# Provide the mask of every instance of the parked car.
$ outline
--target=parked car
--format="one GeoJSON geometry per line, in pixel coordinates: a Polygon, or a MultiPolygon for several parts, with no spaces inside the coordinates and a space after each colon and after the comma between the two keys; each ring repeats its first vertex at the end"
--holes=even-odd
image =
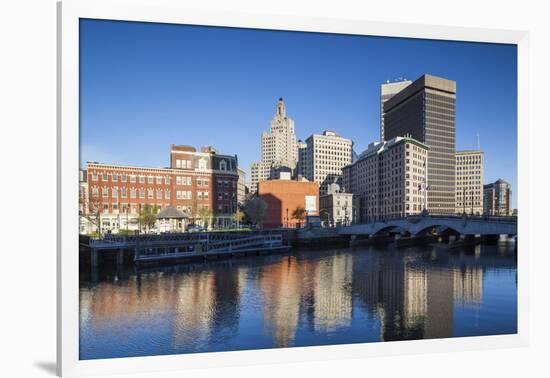
{"type": "Polygon", "coordinates": [[[187,232],[201,232],[205,231],[204,227],[195,224],[191,224],[187,226],[187,232]]]}

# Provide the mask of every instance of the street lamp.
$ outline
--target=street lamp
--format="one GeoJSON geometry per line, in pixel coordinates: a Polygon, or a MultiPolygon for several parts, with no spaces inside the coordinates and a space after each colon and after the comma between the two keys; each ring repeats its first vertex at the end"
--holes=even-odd
{"type": "Polygon", "coordinates": [[[287,228],[289,228],[289,210],[290,209],[286,208],[286,218],[287,228]]]}

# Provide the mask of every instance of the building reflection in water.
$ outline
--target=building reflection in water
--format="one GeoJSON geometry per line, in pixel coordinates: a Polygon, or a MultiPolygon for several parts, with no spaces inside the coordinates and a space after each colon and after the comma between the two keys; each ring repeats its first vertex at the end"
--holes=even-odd
{"type": "Polygon", "coordinates": [[[389,249],[305,251],[288,256],[272,256],[152,269],[124,275],[109,276],[98,282],[81,282],[80,299],[81,338],[85,356],[96,355],[118,340],[130,344],[122,355],[146,355],[152,353],[229,350],[239,349],[239,340],[246,340],[247,345],[270,347],[286,347],[296,345],[315,345],[341,339],[347,333],[352,338],[358,333],[368,340],[398,340],[455,337],[456,307],[477,312],[485,305],[484,279],[488,268],[495,280],[495,271],[514,272],[516,262],[514,253],[496,247],[452,253],[438,246],[412,249],[389,249]]]}
{"type": "MultiPolygon", "coordinates": [[[[385,341],[427,338],[444,338],[453,336],[454,303],[458,303],[463,305],[476,306],[482,303],[483,295],[483,269],[479,266],[463,267],[447,260],[438,266],[438,252],[435,248],[425,251],[426,261],[419,259],[416,254],[412,257],[405,253],[388,253],[384,251],[373,255],[370,262],[367,260],[366,265],[354,267],[354,289],[362,300],[376,315],[380,322],[380,338],[385,341]]],[[[480,259],[478,254],[475,258],[480,259]]]]}
{"type": "Polygon", "coordinates": [[[465,306],[478,307],[483,303],[483,268],[479,267],[466,267],[454,271],[454,299],[455,303],[465,306]]]}
{"type": "Polygon", "coordinates": [[[352,285],[353,255],[349,254],[339,254],[328,260],[322,260],[318,265],[316,270],[313,296],[314,300],[314,314],[313,321],[315,331],[331,332],[336,330],[340,327],[347,326],[351,323],[352,309],[352,294],[351,289],[352,285]]]}
{"type": "Polygon", "coordinates": [[[279,263],[269,265],[262,269],[260,279],[260,284],[263,295],[264,303],[264,321],[268,329],[273,334],[273,342],[275,347],[286,347],[291,346],[294,339],[299,318],[300,301],[302,296],[300,279],[297,273],[298,265],[295,257],[290,257],[281,260],[279,263]]]}

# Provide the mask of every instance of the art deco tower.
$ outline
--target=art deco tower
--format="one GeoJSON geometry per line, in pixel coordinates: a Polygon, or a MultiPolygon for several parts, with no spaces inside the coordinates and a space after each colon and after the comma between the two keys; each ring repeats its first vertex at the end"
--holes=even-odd
{"type": "Polygon", "coordinates": [[[275,170],[285,167],[295,171],[298,159],[298,145],[294,125],[294,120],[288,117],[286,113],[286,107],[283,99],[279,98],[276,107],[276,113],[270,124],[270,132],[262,132],[261,161],[251,164],[251,192],[257,191],[257,182],[269,179],[275,170]]]}

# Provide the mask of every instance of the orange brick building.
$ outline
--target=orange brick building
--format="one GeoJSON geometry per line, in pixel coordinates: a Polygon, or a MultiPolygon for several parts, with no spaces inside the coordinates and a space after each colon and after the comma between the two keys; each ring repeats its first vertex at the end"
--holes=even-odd
{"type": "Polygon", "coordinates": [[[292,214],[298,206],[302,207],[307,210],[307,215],[318,215],[319,207],[319,186],[316,182],[285,180],[268,180],[258,182],[258,196],[267,203],[267,208],[263,223],[264,228],[271,228],[286,227],[295,228],[298,221],[292,218],[292,214]]]}

